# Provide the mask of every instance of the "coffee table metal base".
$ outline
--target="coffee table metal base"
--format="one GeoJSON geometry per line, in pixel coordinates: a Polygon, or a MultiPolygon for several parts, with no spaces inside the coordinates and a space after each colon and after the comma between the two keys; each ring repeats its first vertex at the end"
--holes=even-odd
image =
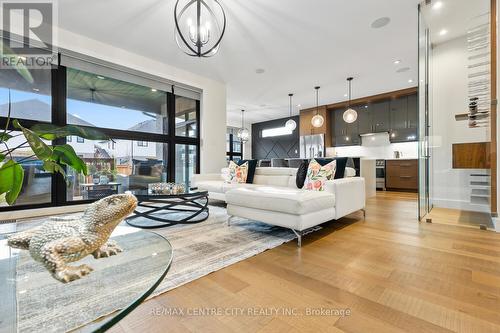
{"type": "Polygon", "coordinates": [[[144,229],[150,229],[161,228],[179,224],[194,224],[202,222],[208,219],[209,215],[208,200],[208,193],[201,193],[198,195],[192,196],[192,195],[184,197],[180,195],[174,198],[156,198],[150,197],[144,200],[139,199],[138,203],[138,207],[146,209],[136,209],[133,215],[126,220],[129,225],[144,229]],[[135,220],[141,217],[150,221],[144,223],[136,223],[135,220]],[[162,214],[165,215],[180,215],[179,218],[158,217],[162,214]]]}

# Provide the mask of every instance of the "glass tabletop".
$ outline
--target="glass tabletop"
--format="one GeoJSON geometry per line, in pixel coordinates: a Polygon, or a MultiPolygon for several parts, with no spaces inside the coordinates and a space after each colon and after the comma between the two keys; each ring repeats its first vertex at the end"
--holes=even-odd
{"type": "Polygon", "coordinates": [[[140,199],[149,198],[155,198],[159,199],[164,198],[185,198],[199,196],[208,194],[208,191],[201,190],[197,189],[189,189],[182,193],[175,194],[157,193],[151,193],[150,191],[146,190],[134,190],[130,192],[135,195],[140,201],[140,199]]]}
{"type": "MultiPolygon", "coordinates": [[[[7,246],[6,236],[14,231],[16,224],[0,225],[0,312],[0,332],[61,332],[79,328],[83,331],[103,332],[122,319],[150,295],[165,277],[172,261],[172,248],[169,242],[160,235],[127,226],[123,224],[117,227],[111,237],[124,250],[117,255],[106,258],[95,259],[91,256],[70,264],[74,266],[86,264],[94,269],[91,273],[78,280],[65,284],[54,279],[41,264],[33,260],[30,256],[29,251],[13,249],[7,246]]],[[[31,223],[18,223],[17,229],[25,229],[31,223]]]]}

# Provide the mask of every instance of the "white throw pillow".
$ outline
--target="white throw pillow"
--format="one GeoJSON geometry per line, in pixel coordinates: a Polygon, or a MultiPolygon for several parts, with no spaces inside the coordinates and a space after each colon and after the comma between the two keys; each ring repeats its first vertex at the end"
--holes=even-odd
{"type": "Polygon", "coordinates": [[[249,165],[247,161],[240,166],[233,161],[230,161],[228,172],[225,176],[225,179],[227,183],[233,183],[231,184],[240,183],[246,183],[248,175],[248,173],[249,165]]]}
{"type": "Polygon", "coordinates": [[[304,185],[304,189],[314,191],[324,191],[324,185],[327,180],[335,179],[334,178],[336,170],[336,160],[333,161],[323,166],[318,162],[314,158],[309,164],[307,173],[304,185]]]}

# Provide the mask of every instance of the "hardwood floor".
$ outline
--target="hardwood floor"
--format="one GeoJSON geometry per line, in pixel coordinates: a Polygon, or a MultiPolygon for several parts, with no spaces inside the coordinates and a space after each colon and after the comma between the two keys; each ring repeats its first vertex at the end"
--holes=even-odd
{"type": "Polygon", "coordinates": [[[418,223],[416,219],[417,204],[414,195],[387,193],[368,200],[366,221],[359,212],[330,224],[322,230],[305,237],[303,248],[298,249],[294,241],[209,275],[146,302],[113,328],[113,332],[361,332],[500,332],[500,234],[450,225],[418,223]],[[350,309],[350,316],[320,315],[305,315],[307,308],[350,309]],[[204,308],[220,310],[222,314],[196,315],[191,311],[204,308]],[[275,308],[292,312],[260,315],[254,312],[275,308]],[[178,309],[192,312],[176,315],[156,312],[178,309]],[[244,309],[245,315],[237,314],[244,309]]]}

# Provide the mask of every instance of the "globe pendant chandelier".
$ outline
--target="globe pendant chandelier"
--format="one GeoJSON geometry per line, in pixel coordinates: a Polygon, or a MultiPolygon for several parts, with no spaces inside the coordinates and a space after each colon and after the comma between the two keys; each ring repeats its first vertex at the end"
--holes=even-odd
{"type": "Polygon", "coordinates": [[[177,0],[174,11],[175,24],[176,28],[175,35],[175,39],[178,46],[183,52],[190,56],[197,57],[210,57],[214,55],[218,52],[226,27],[226,16],[222,6],[218,0],[177,0]]]}
{"type": "Polygon", "coordinates": [[[351,108],[351,84],[353,79],[354,78],[351,77],[347,78],[349,91],[349,95],[348,106],[347,110],[343,113],[343,120],[347,123],[354,123],[357,119],[358,115],[356,111],[355,110],[351,108]]]}
{"type": "Polygon", "coordinates": [[[316,115],[311,119],[311,123],[313,127],[318,128],[322,127],[324,123],[324,118],[323,116],[319,114],[319,91],[320,87],[318,86],[314,88],[316,91],[316,115]]]}
{"type": "Polygon", "coordinates": [[[240,142],[245,143],[248,141],[249,141],[250,136],[250,132],[249,131],[244,125],[244,114],[245,110],[241,110],[242,125],[240,129],[238,130],[237,135],[237,136],[240,141],[240,142]]]}
{"type": "Polygon", "coordinates": [[[289,106],[289,113],[290,119],[285,123],[285,127],[291,131],[295,130],[297,126],[297,124],[293,118],[292,120],[292,100],[293,94],[289,94],[290,105],[289,106]]]}

